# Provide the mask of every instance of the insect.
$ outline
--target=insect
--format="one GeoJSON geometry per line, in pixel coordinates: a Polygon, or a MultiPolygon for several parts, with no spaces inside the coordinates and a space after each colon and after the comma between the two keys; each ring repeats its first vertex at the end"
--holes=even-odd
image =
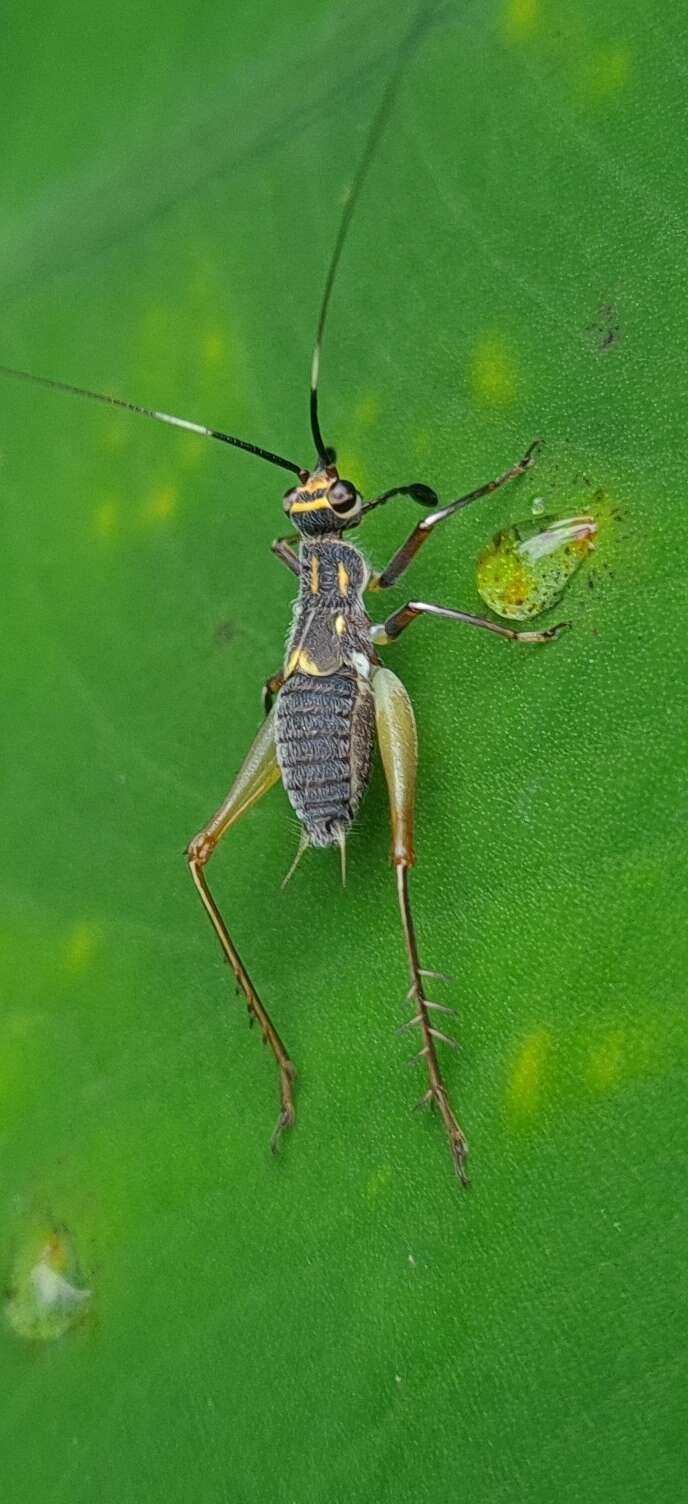
{"type": "Polygon", "coordinates": [[[439,1046],[455,1043],[438,1025],[438,1016],[455,1011],[426,997],[426,979],[434,974],[421,965],[409,891],[409,872],[415,861],[413,837],[417,756],[416,728],[410,699],[399,677],[381,661],[380,649],[394,643],[413,622],[428,617],[484,629],[507,641],[538,645],[556,639],[563,627],[521,633],[446,605],[412,599],[374,625],[364,600],[368,592],[381,593],[397,585],[428,540],[464,508],[524,474],[534,461],[538,440],[504,473],[444,506],[431,486],[417,481],[395,486],[365,501],[354,483],[338,473],[335,449],[324,441],[318,410],[321,351],[332,290],[351,219],[409,57],[424,25],[427,7],[424,3],[405,37],[368,132],[364,151],[340,221],[324,286],[311,365],[310,424],[316,459],[311,469],[236,436],[118,398],[3,366],[1,373],[133,412],[245,450],[294,477],[281,503],[292,532],[275,540],[272,551],[298,582],[298,595],[285,661],[264,685],[265,719],[223,803],[187,848],[186,857],[195,888],[248,1006],[274,1056],[279,1080],[280,1112],[272,1138],[273,1149],[295,1121],[295,1066],[246,968],[208,884],[207,865],[225,834],[280,778],[303,829],[294,867],[307,846],[339,847],[344,868],[347,836],[368,783],[374,740],[379,744],[389,794],[393,865],[410,979],[409,997],[414,1013],[403,1027],[416,1032],[427,1079],[422,1102],[439,1110],[459,1181],[466,1183],[467,1141],[450,1101],[441,1068],[439,1046]],[[349,535],[373,510],[405,496],[427,509],[382,571],[375,572],[349,535]]]}

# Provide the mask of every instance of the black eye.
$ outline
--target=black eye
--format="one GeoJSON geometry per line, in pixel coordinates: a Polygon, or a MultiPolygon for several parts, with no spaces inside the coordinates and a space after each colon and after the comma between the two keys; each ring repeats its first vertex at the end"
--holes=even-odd
{"type": "Polygon", "coordinates": [[[335,513],[341,515],[346,515],[357,507],[358,495],[355,488],[348,480],[336,480],[328,490],[328,501],[335,513]]]}

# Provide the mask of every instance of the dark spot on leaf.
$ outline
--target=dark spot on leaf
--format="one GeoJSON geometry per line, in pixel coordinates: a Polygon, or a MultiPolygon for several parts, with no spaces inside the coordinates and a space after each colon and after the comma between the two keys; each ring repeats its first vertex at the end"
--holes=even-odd
{"type": "Polygon", "coordinates": [[[586,334],[590,337],[590,341],[596,351],[602,353],[607,352],[623,338],[623,332],[619,318],[618,311],[612,303],[604,303],[598,308],[595,319],[586,326],[586,334]]]}

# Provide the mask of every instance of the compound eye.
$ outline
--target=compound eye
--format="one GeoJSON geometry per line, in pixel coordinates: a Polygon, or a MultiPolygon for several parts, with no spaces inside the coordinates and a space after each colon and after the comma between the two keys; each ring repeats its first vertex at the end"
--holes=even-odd
{"type": "Polygon", "coordinates": [[[284,494],[283,501],[283,508],[285,512],[289,512],[294,502],[297,498],[298,492],[297,488],[291,488],[284,494]]]}
{"type": "Polygon", "coordinates": [[[339,516],[344,517],[356,511],[360,500],[355,487],[347,480],[338,479],[330,487],[328,493],[328,501],[333,511],[339,516]]]}

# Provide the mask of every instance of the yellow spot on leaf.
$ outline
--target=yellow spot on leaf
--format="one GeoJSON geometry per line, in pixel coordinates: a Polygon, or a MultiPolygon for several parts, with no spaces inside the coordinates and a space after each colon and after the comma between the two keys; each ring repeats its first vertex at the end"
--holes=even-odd
{"type": "Polygon", "coordinates": [[[375,1201],[380,1195],[386,1191],[392,1182],[392,1166],[388,1164],[383,1164],[374,1169],[368,1177],[366,1185],[366,1196],[371,1201],[375,1201]]]}
{"type": "Polygon", "coordinates": [[[173,485],[156,489],[151,495],[141,510],[141,520],[147,523],[167,522],[173,515],[177,505],[177,489],[173,485]]]}
{"type": "Polygon", "coordinates": [[[119,421],[110,422],[103,432],[103,447],[112,453],[118,453],[124,449],[130,441],[130,431],[124,414],[120,414],[119,421]]]}
{"type": "Polygon", "coordinates": [[[532,1115],[539,1109],[544,1081],[551,1058],[552,1046],[552,1036],[548,1031],[541,1029],[534,1032],[525,1039],[520,1048],[512,1067],[509,1085],[509,1097],[513,1111],[519,1116],[524,1117],[532,1115]]]}
{"type": "Polygon", "coordinates": [[[623,1031],[613,1030],[591,1050],[586,1073],[588,1083],[594,1090],[601,1091],[611,1090],[619,1083],[624,1073],[626,1055],[623,1031]]]}
{"type": "Polygon", "coordinates": [[[114,497],[108,497],[95,508],[92,519],[94,531],[97,537],[104,541],[110,541],[119,530],[120,520],[120,504],[114,497]]]}
{"type": "Polygon", "coordinates": [[[74,972],[80,972],[88,968],[92,963],[101,944],[102,934],[100,927],[88,921],[81,921],[72,927],[65,938],[63,945],[63,954],[66,968],[74,972]]]}
{"type": "Polygon", "coordinates": [[[201,355],[203,363],[206,367],[215,370],[222,364],[225,354],[225,346],[223,336],[218,332],[212,331],[205,334],[201,341],[201,355]]]}
{"type": "Polygon", "coordinates": [[[591,54],[584,64],[582,83],[585,94],[594,101],[600,101],[610,98],[622,90],[627,84],[631,75],[632,55],[630,47],[625,43],[597,48],[591,54]]]}
{"type": "Polygon", "coordinates": [[[471,380],[475,395],[482,401],[489,404],[500,405],[508,404],[514,400],[517,384],[515,364],[500,336],[492,331],[481,336],[473,356],[471,367],[471,380]]]}
{"type": "Polygon", "coordinates": [[[370,482],[365,463],[356,452],[347,446],[338,451],[338,467],[339,475],[351,480],[356,486],[364,497],[370,495],[370,482]]]}
{"type": "Polygon", "coordinates": [[[504,16],[504,28],[508,39],[516,41],[530,36],[537,30],[539,21],[539,0],[507,0],[504,16]]]}
{"type": "Polygon", "coordinates": [[[381,402],[379,397],[371,392],[361,397],[354,408],[354,422],[364,428],[370,428],[378,421],[381,409],[381,402]]]}
{"type": "Polygon", "coordinates": [[[204,461],[209,448],[208,441],[198,436],[189,435],[180,449],[179,461],[186,469],[194,469],[204,461]]]}

